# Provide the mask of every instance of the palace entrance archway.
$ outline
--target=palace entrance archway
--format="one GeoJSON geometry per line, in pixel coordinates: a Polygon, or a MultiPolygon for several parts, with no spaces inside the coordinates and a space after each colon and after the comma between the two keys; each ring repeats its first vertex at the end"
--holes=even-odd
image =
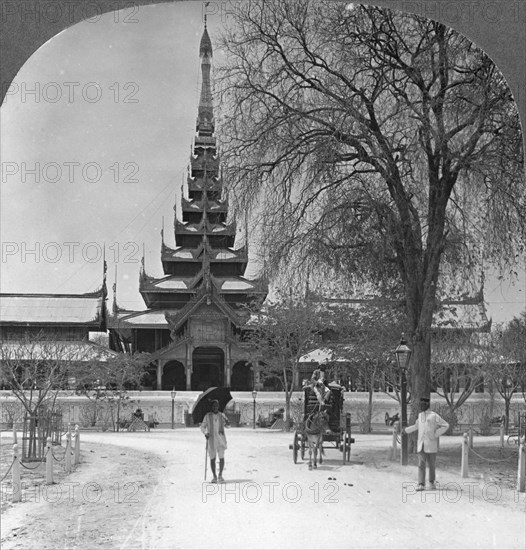
{"type": "Polygon", "coordinates": [[[178,361],[173,360],[165,364],[163,368],[162,379],[162,390],[170,391],[174,388],[177,390],[186,390],[186,378],[184,365],[178,361]]]}
{"type": "Polygon", "coordinates": [[[215,347],[200,347],[194,350],[192,360],[193,370],[191,382],[191,390],[203,391],[212,386],[224,386],[224,353],[222,349],[215,347]]]}

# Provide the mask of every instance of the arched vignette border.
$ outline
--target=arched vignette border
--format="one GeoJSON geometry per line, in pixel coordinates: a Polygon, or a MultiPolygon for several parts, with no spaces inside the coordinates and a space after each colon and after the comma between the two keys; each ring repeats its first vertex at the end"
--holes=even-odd
{"type": "MultiPolygon", "coordinates": [[[[516,100],[524,131],[526,118],[526,2],[521,0],[359,0],[355,3],[372,4],[434,18],[462,33],[491,56],[507,80],[516,100]],[[448,20],[460,14],[460,20],[448,20]]],[[[51,38],[63,30],[85,19],[121,9],[164,3],[190,1],[205,4],[204,0],[64,0],[67,15],[53,22],[51,17],[32,17],[31,13],[42,13],[42,9],[54,3],[61,4],[61,0],[0,0],[0,100],[4,101],[6,91],[20,69],[36,50],[51,38]]],[[[220,7],[239,4],[242,0],[212,0],[208,3],[220,7]]]]}

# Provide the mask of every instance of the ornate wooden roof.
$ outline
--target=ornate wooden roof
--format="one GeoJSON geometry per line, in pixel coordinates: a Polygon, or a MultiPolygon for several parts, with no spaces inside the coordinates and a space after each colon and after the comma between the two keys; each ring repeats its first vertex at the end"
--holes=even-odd
{"type": "Polygon", "coordinates": [[[105,292],[103,288],[94,292],[83,294],[16,294],[10,293],[0,294],[0,325],[69,325],[86,326],[95,330],[101,329],[105,319],[105,292]]]}

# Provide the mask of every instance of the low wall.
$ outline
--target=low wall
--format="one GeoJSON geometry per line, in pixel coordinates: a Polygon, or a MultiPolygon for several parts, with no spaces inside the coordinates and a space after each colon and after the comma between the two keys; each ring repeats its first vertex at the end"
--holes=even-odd
{"type": "MultiPolygon", "coordinates": [[[[170,392],[155,392],[130,392],[127,399],[123,401],[120,418],[128,418],[138,406],[143,410],[145,420],[154,419],[162,426],[170,426],[172,417],[172,401],[170,392]]],[[[90,427],[93,416],[93,402],[84,397],[75,395],[71,392],[62,392],[56,400],[62,410],[64,424],[69,422],[85,427],[90,427]]],[[[489,414],[491,397],[487,394],[473,394],[457,413],[459,424],[478,424],[483,413],[489,414]]],[[[9,428],[13,418],[18,425],[22,422],[23,412],[20,402],[9,393],[3,390],[0,394],[0,428],[9,428]]],[[[277,392],[258,392],[256,400],[255,419],[271,417],[274,412],[285,406],[284,394],[277,392]]],[[[241,425],[251,425],[254,418],[254,402],[251,392],[232,392],[233,400],[228,406],[228,411],[239,413],[241,425]]],[[[398,402],[385,393],[374,393],[373,398],[373,414],[372,421],[377,430],[384,425],[385,412],[391,416],[400,410],[398,402]]],[[[353,425],[360,425],[365,417],[367,409],[368,394],[364,392],[345,392],[344,397],[344,413],[350,412],[353,425]]],[[[178,392],[174,401],[174,420],[177,425],[185,425],[185,414],[191,410],[200,392],[182,392],[178,392]]],[[[98,402],[96,426],[111,429],[111,416],[104,402],[98,402]]],[[[303,416],[303,392],[295,392],[291,402],[293,419],[297,421],[303,416]]],[[[526,406],[521,394],[513,397],[511,408],[511,421],[526,406]]],[[[504,414],[504,401],[495,397],[491,416],[495,417],[504,414]]],[[[431,407],[441,413],[446,406],[445,400],[436,395],[432,395],[431,407]]]]}

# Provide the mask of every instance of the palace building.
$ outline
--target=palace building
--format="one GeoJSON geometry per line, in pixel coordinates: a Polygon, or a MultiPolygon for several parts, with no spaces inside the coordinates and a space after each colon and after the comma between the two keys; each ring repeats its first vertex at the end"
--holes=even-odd
{"type": "Polygon", "coordinates": [[[2,363],[6,361],[33,362],[62,361],[72,365],[70,383],[74,385],[75,378],[74,365],[79,363],[95,361],[105,361],[114,354],[108,348],[90,340],[90,332],[105,332],[107,316],[106,307],[106,287],[104,281],[102,286],[94,292],[82,294],[44,294],[4,293],[0,294],[0,387],[4,386],[5,381],[2,375],[2,363]]]}
{"type": "Polygon", "coordinates": [[[243,306],[255,301],[260,303],[267,297],[268,285],[264,280],[248,280],[244,276],[248,261],[248,245],[235,249],[236,222],[227,223],[229,203],[224,196],[219,157],[216,143],[211,81],[212,45],[205,23],[199,50],[202,80],[196,128],[185,197],[181,196],[182,220],[174,217],[175,248],[165,245],[163,231],[161,246],[161,261],[165,276],[161,278],[150,277],[145,271],[143,264],[140,275],[140,292],[147,308],[143,311],[125,311],[114,302],[113,315],[109,320],[110,346],[115,351],[146,352],[153,354],[149,386],[161,390],[202,390],[212,386],[228,386],[235,390],[250,390],[255,386],[250,361],[250,350],[241,343],[248,319],[243,306]]]}
{"type": "MultiPolygon", "coordinates": [[[[234,391],[271,388],[260,383],[256,355],[246,342],[246,334],[253,329],[246,305],[262,305],[268,294],[268,283],[264,278],[250,280],[244,276],[248,262],[248,234],[244,246],[236,247],[236,221],[228,219],[228,201],[225,195],[216,140],[211,80],[212,46],[206,24],[200,43],[201,87],[188,177],[181,196],[181,220],[174,205],[174,248],[168,247],[161,232],[161,260],[164,276],[157,278],[147,275],[143,260],[138,287],[147,309],[132,311],[120,308],[114,295],[112,313],[106,311],[106,261],[103,267],[103,283],[100,290],[87,294],[0,294],[0,341],[3,352],[20,355],[21,343],[29,337],[57,343],[56,353],[66,354],[64,360],[103,360],[116,353],[147,352],[152,361],[143,387],[156,390],[202,391],[212,386],[228,386],[234,391]],[[89,332],[109,332],[109,349],[89,341],[89,332]]],[[[441,302],[435,314],[433,332],[488,333],[492,325],[486,314],[482,286],[475,296],[465,295],[441,302]]],[[[309,378],[319,362],[327,361],[327,354],[318,362],[322,348],[302,357],[294,386],[300,388],[302,378],[309,378]]],[[[336,301],[353,308],[367,308],[378,303],[370,299],[339,299],[317,296],[320,307],[336,301]]],[[[449,361],[438,345],[434,344],[432,360],[440,362],[449,361]]],[[[383,305],[391,308],[387,300],[383,305]]]]}

